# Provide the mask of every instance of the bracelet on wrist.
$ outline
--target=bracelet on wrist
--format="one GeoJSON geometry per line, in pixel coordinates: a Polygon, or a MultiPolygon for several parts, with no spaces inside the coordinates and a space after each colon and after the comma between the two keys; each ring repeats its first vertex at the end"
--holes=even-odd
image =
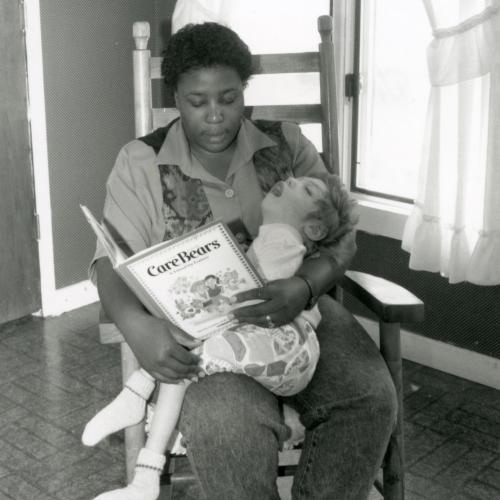
{"type": "Polygon", "coordinates": [[[297,275],[297,277],[301,278],[306,284],[309,290],[310,294],[310,296],[307,303],[305,307],[306,310],[309,310],[313,308],[316,304],[318,300],[319,296],[315,293],[313,284],[309,277],[302,275],[297,275]]]}

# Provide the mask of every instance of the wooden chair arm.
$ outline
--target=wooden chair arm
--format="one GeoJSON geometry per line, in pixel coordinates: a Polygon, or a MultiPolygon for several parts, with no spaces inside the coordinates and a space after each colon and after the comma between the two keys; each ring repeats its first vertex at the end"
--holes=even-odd
{"type": "Polygon", "coordinates": [[[412,322],[419,322],[424,320],[424,306],[423,302],[406,289],[401,286],[379,277],[361,272],[353,271],[347,271],[341,284],[342,288],[356,298],[377,315],[380,321],[389,323],[412,322]]]}
{"type": "MultiPolygon", "coordinates": [[[[347,271],[341,284],[342,288],[356,298],[376,314],[381,321],[389,323],[412,322],[421,322],[424,318],[424,306],[423,302],[406,289],[401,286],[379,277],[365,273],[354,271],[347,271]]],[[[114,323],[110,322],[101,308],[99,322],[100,341],[104,344],[124,342],[124,338],[114,323]]]]}

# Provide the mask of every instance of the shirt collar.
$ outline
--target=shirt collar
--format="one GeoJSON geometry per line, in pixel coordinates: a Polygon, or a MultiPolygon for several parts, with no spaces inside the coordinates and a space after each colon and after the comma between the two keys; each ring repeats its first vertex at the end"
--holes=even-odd
{"type": "Polygon", "coordinates": [[[278,144],[266,134],[256,127],[256,125],[251,121],[245,118],[243,119],[237,139],[237,153],[239,158],[244,162],[249,161],[254,155],[258,151],[265,148],[275,146],[278,144]]]}
{"type": "MultiPolygon", "coordinates": [[[[157,155],[157,164],[178,165],[183,170],[185,166],[188,170],[192,168],[192,163],[189,145],[180,120],[178,120],[170,127],[166,138],[157,155]]],[[[237,159],[238,166],[247,162],[253,157],[256,152],[267,147],[275,146],[278,144],[266,134],[257,128],[254,123],[244,117],[237,138],[237,145],[235,153],[237,159]]]]}

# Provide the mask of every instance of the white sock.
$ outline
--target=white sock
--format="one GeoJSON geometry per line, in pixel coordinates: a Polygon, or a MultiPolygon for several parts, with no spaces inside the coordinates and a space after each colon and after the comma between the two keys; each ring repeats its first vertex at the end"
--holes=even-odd
{"type": "Polygon", "coordinates": [[[155,388],[155,380],[146,371],[141,369],[134,372],[127,381],[124,388],[114,400],[99,412],[87,423],[82,436],[82,443],[88,446],[93,446],[107,436],[119,430],[136,424],[142,421],[145,415],[146,402],[155,388]]]}
{"type": "Polygon", "coordinates": [[[139,453],[133,481],[127,487],[110,491],[102,494],[93,500],[156,500],[160,492],[160,476],[166,460],[165,456],[142,447],[139,453]]]}

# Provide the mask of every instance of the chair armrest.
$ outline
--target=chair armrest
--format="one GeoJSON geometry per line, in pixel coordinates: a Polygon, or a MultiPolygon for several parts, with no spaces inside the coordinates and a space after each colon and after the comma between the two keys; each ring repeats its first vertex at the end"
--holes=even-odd
{"type": "Polygon", "coordinates": [[[412,322],[419,322],[424,320],[424,306],[423,302],[406,289],[401,286],[379,277],[361,272],[353,271],[347,271],[341,283],[342,288],[360,301],[378,316],[379,320],[389,323],[412,322]]]}
{"type": "MultiPolygon", "coordinates": [[[[354,271],[347,271],[341,283],[342,288],[356,298],[377,315],[380,320],[389,323],[412,322],[421,322],[424,318],[424,306],[423,302],[406,289],[394,283],[379,277],[365,273],[354,271]]],[[[99,325],[100,341],[104,344],[125,342],[125,339],[114,323],[109,320],[102,309],[100,310],[99,325]]]]}

